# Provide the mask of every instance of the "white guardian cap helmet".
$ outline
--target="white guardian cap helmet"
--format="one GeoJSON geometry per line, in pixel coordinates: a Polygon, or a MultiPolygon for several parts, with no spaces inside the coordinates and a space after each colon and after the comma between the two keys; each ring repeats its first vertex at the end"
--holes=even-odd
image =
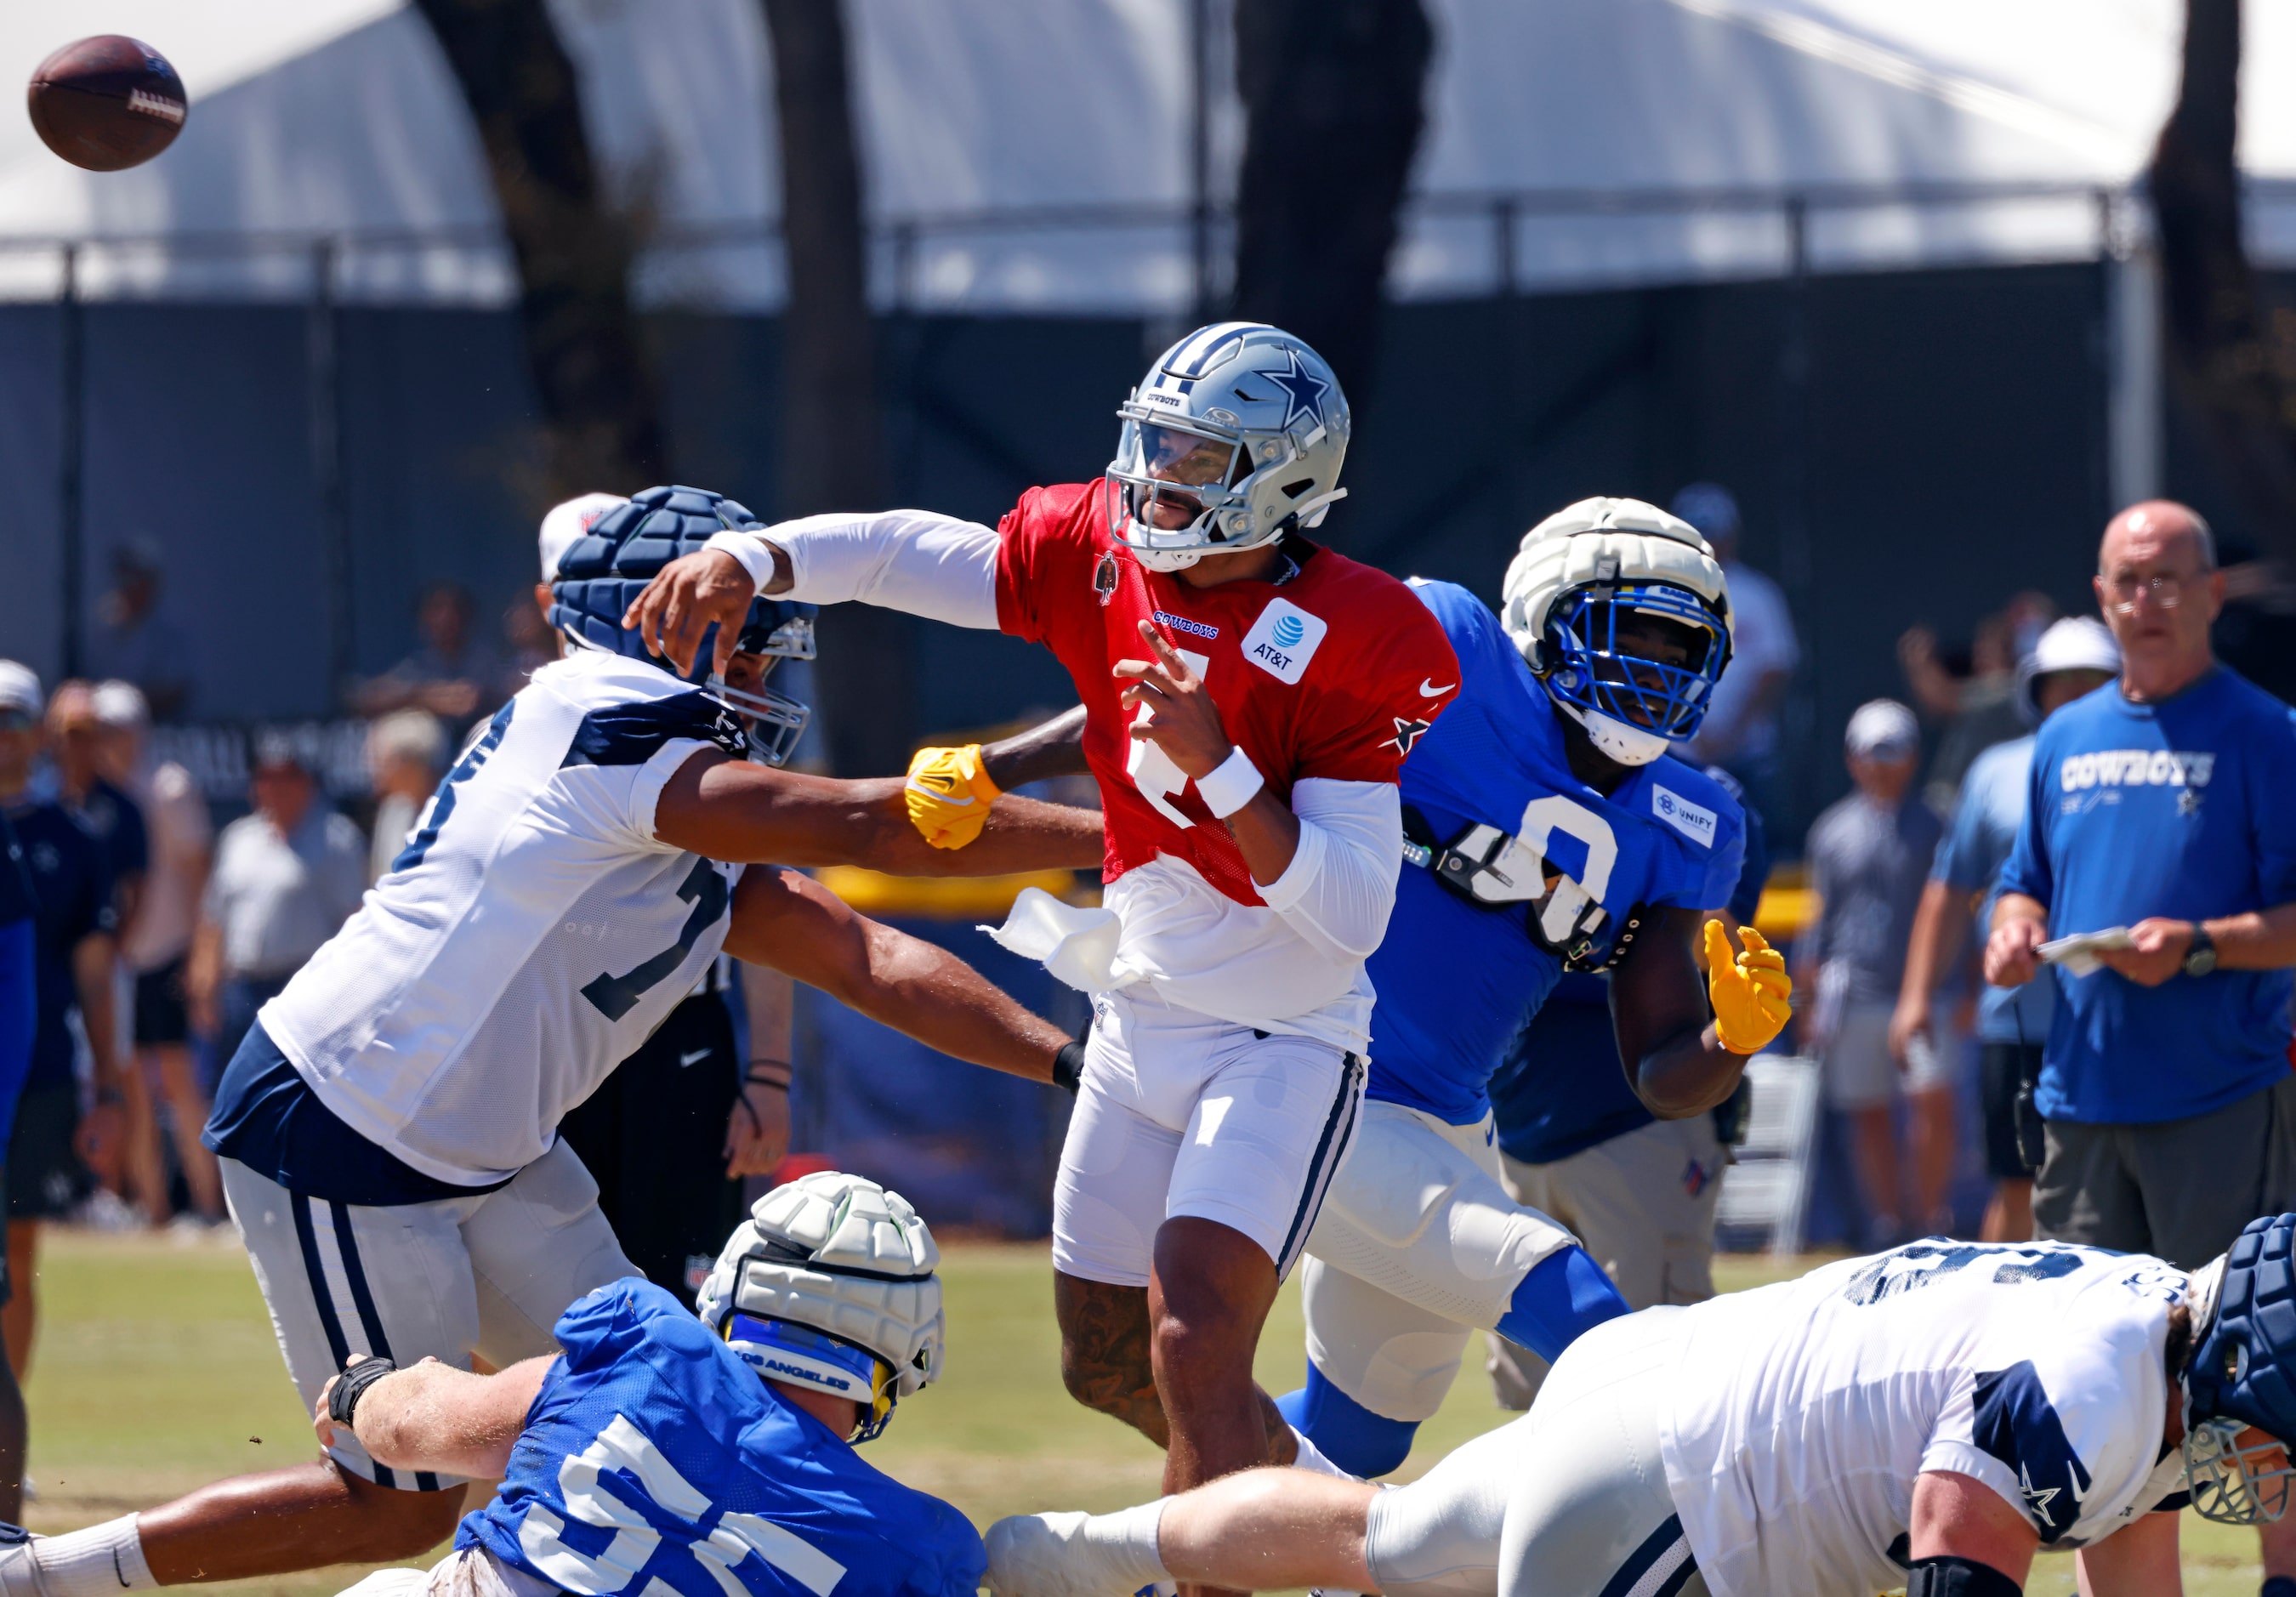
{"type": "Polygon", "coordinates": [[[1151,570],[1170,572],[1189,567],[1205,555],[1264,547],[1296,529],[1313,528],[1344,492],[1337,484],[1352,428],[1347,404],[1330,366],[1302,340],[1266,323],[1224,323],[1197,330],[1164,353],[1119,410],[1122,426],[1117,455],[1107,469],[1111,534],[1151,570]]]}
{"type": "Polygon", "coordinates": [[[1502,619],[1506,631],[1559,709],[1580,724],[1600,752],[1625,766],[1646,765],[1698,730],[1730,652],[1732,618],[1725,576],[1709,545],[1689,523],[1645,502],[1597,496],[1578,502],[1547,518],[1525,535],[1505,578],[1502,619]]]}
{"type": "Polygon", "coordinates": [[[925,1224],[904,1198],[861,1176],[821,1171],[778,1187],[761,1197],[726,1245],[697,1298],[697,1314],[763,1377],[807,1387],[859,1403],[862,1417],[851,1441],[864,1443],[882,1432],[898,1401],[939,1378],[944,1326],[937,1247],[925,1224]]]}

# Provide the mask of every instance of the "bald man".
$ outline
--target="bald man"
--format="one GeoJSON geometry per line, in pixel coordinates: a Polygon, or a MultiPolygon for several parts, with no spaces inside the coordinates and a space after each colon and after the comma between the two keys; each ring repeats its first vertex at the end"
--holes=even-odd
{"type": "Polygon", "coordinates": [[[2287,1063],[2296,956],[2296,728],[2289,708],[2214,659],[2209,635],[2225,594],[2208,525],[2188,507],[2154,500],[2123,510],[2106,528],[2094,591],[2123,654],[2120,677],[2059,710],[2037,735],[2026,822],[2005,868],[1986,954],[1986,979],[2005,988],[2037,979],[2054,982],[2059,1003],[2045,1047],[2036,1101],[2046,1125],[2046,1155],[2033,1197],[2039,1236],[2159,1256],[2192,1269],[2230,1244],[2249,1209],[2296,1197],[2296,1094],[2287,1063]],[[2093,958],[2047,958],[2048,939],[2111,932],[2093,958]]]}

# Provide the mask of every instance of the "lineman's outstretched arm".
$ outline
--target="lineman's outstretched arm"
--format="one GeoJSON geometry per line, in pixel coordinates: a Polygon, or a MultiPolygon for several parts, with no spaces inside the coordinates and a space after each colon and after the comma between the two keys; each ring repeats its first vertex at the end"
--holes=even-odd
{"type": "MultiPolygon", "coordinates": [[[[390,1468],[488,1478],[502,1476],[555,1354],[528,1359],[493,1374],[477,1375],[429,1358],[377,1380],[357,1396],[349,1428],[376,1462],[390,1468]]],[[[314,1429],[323,1447],[333,1444],[336,1423],[330,1416],[330,1399],[345,1376],[331,1378],[315,1406],[314,1429]]]]}
{"type": "Polygon", "coordinates": [[[1736,1090],[1747,1057],[1772,1040],[1787,1019],[1788,983],[1781,959],[1750,926],[1742,930],[1747,952],[1734,955],[1719,924],[1704,932],[1706,952],[1715,970],[1702,975],[1694,954],[1709,914],[1698,910],[1669,905],[1655,928],[1612,974],[1611,997],[1616,1040],[1637,1097],[1660,1118],[1685,1118],[1719,1105],[1736,1090]]]}
{"type": "Polygon", "coordinates": [[[992,1526],[986,1537],[988,1585],[1002,1597],[1082,1597],[1170,1579],[1245,1592],[1308,1588],[1376,1589],[1365,1556],[1368,1508],[1380,1487],[1296,1469],[1263,1468],[1234,1473],[1179,1495],[1111,1514],[1056,1513],[1008,1518],[992,1526]]]}
{"type": "Polygon", "coordinates": [[[1054,1061],[1070,1038],[1061,1029],[1027,1010],[955,954],[855,913],[826,889],[791,870],[750,870],[736,890],[725,950],[738,959],[782,970],[861,1012],[953,1057],[1039,1082],[1052,1082],[1054,1061]]]}
{"type": "Polygon", "coordinates": [[[722,676],[733,654],[740,621],[758,593],[821,604],[858,601],[973,628],[996,630],[996,575],[1000,540],[993,528],[932,512],[900,510],[872,513],[822,515],[785,522],[760,531],[720,533],[702,550],[666,565],[625,612],[623,627],[640,631],[648,649],[690,672],[706,629],[718,623],[714,668],[722,676]]]}
{"type": "Polygon", "coordinates": [[[980,758],[986,773],[1002,792],[1031,782],[1063,776],[1089,774],[1081,742],[1087,713],[1080,703],[1067,711],[1014,735],[983,746],[980,758]]]}
{"type": "Polygon", "coordinates": [[[961,851],[933,848],[909,823],[901,777],[845,781],[779,770],[705,749],[686,761],[664,786],[656,804],[655,831],[660,840],[718,861],[796,865],[850,864],[900,875],[982,875],[1035,870],[1091,868],[1102,864],[1103,843],[1100,812],[1016,798],[999,798],[979,840],[961,851]]]}

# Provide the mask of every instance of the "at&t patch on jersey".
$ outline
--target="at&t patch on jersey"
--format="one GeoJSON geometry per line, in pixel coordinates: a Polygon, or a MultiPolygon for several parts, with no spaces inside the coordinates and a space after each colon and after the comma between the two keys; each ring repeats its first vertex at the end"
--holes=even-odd
{"type": "Polygon", "coordinates": [[[1328,630],[1326,622],[1282,598],[1271,599],[1244,638],[1242,647],[1246,659],[1288,684],[1298,684],[1328,630]]]}

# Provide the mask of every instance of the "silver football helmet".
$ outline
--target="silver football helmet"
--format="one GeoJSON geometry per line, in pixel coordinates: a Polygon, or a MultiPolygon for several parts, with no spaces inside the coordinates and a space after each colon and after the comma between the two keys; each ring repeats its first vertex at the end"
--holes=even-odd
{"type": "Polygon", "coordinates": [[[1352,427],[1347,404],[1331,368],[1303,340],[1265,323],[1224,323],[1199,329],[1165,352],[1118,411],[1122,422],[1117,455],[1107,469],[1110,532],[1151,570],[1168,572],[1190,567],[1205,555],[1262,547],[1297,528],[1313,528],[1345,491],[1337,486],[1352,427]]]}

